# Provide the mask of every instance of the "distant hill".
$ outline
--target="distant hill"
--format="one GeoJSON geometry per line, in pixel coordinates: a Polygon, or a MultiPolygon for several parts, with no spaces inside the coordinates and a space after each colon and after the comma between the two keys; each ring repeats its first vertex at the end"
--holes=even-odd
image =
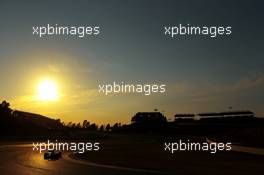
{"type": "Polygon", "coordinates": [[[53,134],[63,129],[64,127],[61,123],[59,119],[52,119],[48,117],[37,114],[21,111],[13,111],[13,110],[9,108],[9,103],[8,103],[4,101],[0,106],[0,136],[43,136],[53,134]]]}
{"type": "Polygon", "coordinates": [[[41,127],[44,128],[53,130],[57,129],[61,129],[62,125],[60,122],[60,119],[52,119],[46,116],[41,115],[27,112],[21,111],[15,111],[12,113],[14,117],[18,120],[25,122],[27,122],[35,126],[41,127]]]}

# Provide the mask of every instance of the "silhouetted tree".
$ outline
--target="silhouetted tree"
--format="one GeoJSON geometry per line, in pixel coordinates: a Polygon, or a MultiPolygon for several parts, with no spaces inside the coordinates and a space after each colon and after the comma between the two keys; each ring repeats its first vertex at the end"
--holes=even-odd
{"type": "Polygon", "coordinates": [[[1,104],[0,107],[0,115],[6,117],[10,117],[12,112],[11,108],[10,107],[10,103],[9,103],[4,100],[1,104]]]}
{"type": "Polygon", "coordinates": [[[88,120],[84,120],[82,126],[84,129],[86,127],[87,121],[88,120]]]}
{"type": "Polygon", "coordinates": [[[89,129],[93,131],[96,131],[98,128],[98,126],[94,123],[90,125],[89,129]]]}
{"type": "Polygon", "coordinates": [[[76,128],[76,124],[74,122],[72,125],[72,128],[76,128]]]}
{"type": "Polygon", "coordinates": [[[107,133],[108,132],[109,132],[111,128],[110,124],[107,124],[105,129],[107,133]]]}
{"type": "Polygon", "coordinates": [[[99,129],[99,131],[104,131],[104,125],[101,125],[99,129]]]}
{"type": "Polygon", "coordinates": [[[76,126],[76,128],[80,129],[81,127],[80,121],[76,126]]]}
{"type": "Polygon", "coordinates": [[[112,129],[118,129],[118,123],[115,123],[112,127],[112,129]]]}
{"type": "Polygon", "coordinates": [[[82,126],[82,127],[86,129],[89,128],[90,124],[91,123],[86,120],[84,120],[82,126]]]}

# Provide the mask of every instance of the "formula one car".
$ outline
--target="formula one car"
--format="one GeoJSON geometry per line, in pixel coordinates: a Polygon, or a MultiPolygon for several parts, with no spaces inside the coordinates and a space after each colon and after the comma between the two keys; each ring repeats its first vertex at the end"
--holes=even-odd
{"type": "Polygon", "coordinates": [[[44,159],[47,160],[57,160],[62,157],[62,153],[60,151],[54,150],[49,150],[49,151],[44,153],[44,159]]]}

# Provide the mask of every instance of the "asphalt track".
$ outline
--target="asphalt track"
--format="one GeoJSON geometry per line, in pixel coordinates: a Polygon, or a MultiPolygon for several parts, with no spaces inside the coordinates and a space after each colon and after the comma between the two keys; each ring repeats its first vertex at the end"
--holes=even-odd
{"type": "Polygon", "coordinates": [[[65,175],[125,175],[141,175],[164,174],[159,172],[148,170],[128,168],[115,166],[101,165],[96,164],[82,161],[75,160],[68,157],[67,153],[62,155],[64,156],[61,159],[56,161],[49,161],[43,159],[43,154],[36,152],[32,152],[32,144],[18,144],[14,145],[0,145],[0,174],[3,175],[65,175]]]}
{"type": "MultiPolygon", "coordinates": [[[[151,170],[138,169],[108,165],[103,165],[90,162],[73,159],[69,157],[69,153],[63,153],[63,156],[60,160],[54,161],[43,160],[43,153],[36,152],[32,151],[32,144],[2,144],[0,147],[0,175],[85,175],[148,175],[167,174],[162,172],[151,170]]],[[[243,175],[241,174],[263,175],[264,169],[263,167],[264,163],[263,159],[264,151],[263,149],[258,149],[246,147],[235,146],[233,151],[239,153],[230,155],[228,159],[222,158],[229,161],[207,162],[205,166],[203,162],[195,164],[190,163],[186,165],[178,164],[174,165],[180,167],[179,171],[170,172],[170,174],[178,174],[182,175],[199,174],[214,174],[243,175]],[[261,157],[255,157],[254,155],[259,156],[261,157]]]]}

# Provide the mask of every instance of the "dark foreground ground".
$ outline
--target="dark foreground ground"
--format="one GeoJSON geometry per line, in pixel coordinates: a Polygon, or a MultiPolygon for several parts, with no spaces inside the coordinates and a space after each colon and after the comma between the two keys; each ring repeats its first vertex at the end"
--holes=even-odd
{"type": "Polygon", "coordinates": [[[147,172],[142,170],[124,169],[117,167],[105,167],[94,165],[89,165],[81,162],[75,161],[70,160],[72,159],[67,158],[67,153],[64,153],[62,159],[55,161],[48,161],[43,159],[43,154],[38,153],[36,152],[32,152],[31,144],[1,144],[0,149],[0,156],[1,154],[0,163],[0,174],[3,175],[144,175],[157,174],[155,173],[147,172]]]}
{"type": "MultiPolygon", "coordinates": [[[[173,154],[164,151],[164,142],[175,141],[183,138],[175,136],[171,137],[151,136],[115,135],[101,140],[101,150],[98,152],[88,152],[84,154],[73,155],[68,152],[63,152],[63,158],[56,161],[48,161],[43,159],[43,154],[33,152],[31,143],[24,144],[20,143],[1,143],[0,148],[0,175],[33,175],[38,174],[49,175],[53,174],[60,175],[84,175],[138,175],[161,174],[166,174],[189,175],[193,174],[204,175],[211,174],[218,175],[262,175],[264,171],[264,155],[259,155],[236,152],[220,152],[213,154],[206,152],[177,152],[173,154]]],[[[185,136],[185,139],[188,138],[193,141],[204,141],[204,137],[191,137],[185,136]]]]}
{"type": "Polygon", "coordinates": [[[130,167],[144,169],[155,170],[171,174],[201,174],[205,175],[208,174],[221,175],[225,174],[240,175],[246,174],[259,175],[263,174],[264,170],[264,155],[259,155],[232,151],[226,152],[218,152],[214,154],[207,152],[191,151],[179,151],[172,154],[164,150],[164,142],[176,142],[180,139],[184,140],[188,139],[194,142],[204,142],[207,140],[203,137],[183,136],[175,136],[171,137],[157,136],[127,136],[117,135],[102,141],[102,149],[98,152],[88,152],[84,154],[80,154],[74,155],[74,158],[90,161],[100,164],[115,165],[125,167],[130,167]]]}

